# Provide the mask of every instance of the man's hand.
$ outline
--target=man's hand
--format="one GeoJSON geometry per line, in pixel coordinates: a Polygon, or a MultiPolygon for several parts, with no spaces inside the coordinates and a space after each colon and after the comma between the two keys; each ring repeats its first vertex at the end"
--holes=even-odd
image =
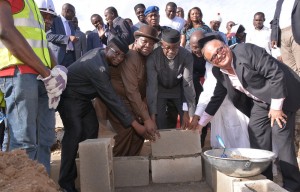
{"type": "Polygon", "coordinates": [[[71,35],[69,38],[71,42],[75,43],[80,39],[78,37],[74,36],[71,35]]]}
{"type": "Polygon", "coordinates": [[[194,115],[190,124],[189,129],[192,130],[196,130],[196,128],[198,125],[198,124],[200,117],[198,115],[194,115]]]}
{"type": "Polygon", "coordinates": [[[142,125],[135,120],[131,123],[131,125],[135,130],[138,134],[139,135],[144,137],[144,139],[146,134],[146,130],[145,126],[142,125]]]}
{"type": "Polygon", "coordinates": [[[288,115],[284,114],[282,110],[276,110],[270,109],[269,114],[268,112],[268,117],[271,118],[271,127],[273,127],[275,119],[280,128],[282,128],[285,126],[282,124],[286,124],[287,116],[288,115]]]}
{"type": "Polygon", "coordinates": [[[189,113],[186,111],[184,111],[183,116],[183,122],[181,126],[182,129],[188,129],[190,125],[190,120],[189,113]]]}
{"type": "Polygon", "coordinates": [[[147,133],[145,134],[149,135],[147,137],[151,138],[151,141],[155,141],[156,139],[156,135],[159,139],[160,137],[160,135],[157,129],[156,123],[151,119],[147,119],[149,120],[144,121],[144,126],[146,127],[146,131],[147,133]]]}
{"type": "Polygon", "coordinates": [[[271,46],[272,48],[276,48],[277,46],[277,41],[272,40],[271,42],[271,46]]]}

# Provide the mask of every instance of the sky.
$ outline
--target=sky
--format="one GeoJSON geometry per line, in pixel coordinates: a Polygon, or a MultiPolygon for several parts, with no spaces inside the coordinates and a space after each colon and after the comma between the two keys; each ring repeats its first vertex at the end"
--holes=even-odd
{"type": "MultiPolygon", "coordinates": [[[[203,11],[203,20],[207,25],[214,14],[220,13],[222,20],[220,31],[226,32],[226,23],[231,20],[237,23],[245,25],[246,31],[253,28],[252,19],[253,21],[253,15],[257,12],[264,12],[266,17],[265,26],[269,27],[269,24],[273,17],[276,5],[276,0],[176,0],[172,1],[185,10],[185,18],[186,20],[188,11],[193,7],[197,6],[203,11]]],[[[114,6],[117,10],[120,17],[125,18],[131,18],[134,24],[138,22],[133,9],[134,6],[139,3],[144,3],[146,7],[154,5],[158,6],[160,9],[160,17],[165,16],[165,5],[171,0],[160,0],[158,1],[150,0],[79,0],[53,0],[57,15],[61,13],[61,8],[64,3],[70,3],[75,7],[77,16],[79,21],[79,26],[83,32],[94,29],[94,28],[90,21],[90,16],[96,13],[100,15],[104,18],[104,10],[110,6],[114,6]]]]}

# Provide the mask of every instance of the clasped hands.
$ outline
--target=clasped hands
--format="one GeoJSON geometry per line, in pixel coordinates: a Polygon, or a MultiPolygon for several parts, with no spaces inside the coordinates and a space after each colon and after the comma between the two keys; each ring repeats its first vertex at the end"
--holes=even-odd
{"type": "Polygon", "coordinates": [[[37,77],[37,80],[40,80],[44,82],[47,93],[49,99],[48,103],[49,107],[49,109],[56,109],[58,105],[60,100],[60,96],[66,87],[67,79],[67,71],[68,71],[65,67],[61,65],[57,65],[50,71],[50,75],[48,77],[44,78],[40,75],[37,77]]]}

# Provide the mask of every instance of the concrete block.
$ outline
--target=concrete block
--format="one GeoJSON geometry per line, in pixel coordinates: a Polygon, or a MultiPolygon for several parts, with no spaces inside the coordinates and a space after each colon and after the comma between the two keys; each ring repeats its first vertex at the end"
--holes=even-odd
{"type": "MultiPolygon", "coordinates": [[[[60,164],[60,158],[59,160],[55,160],[51,161],[50,167],[51,165],[50,174],[50,178],[59,186],[58,182],[59,176],[61,162],[60,164]]],[[[78,189],[80,188],[80,164],[79,159],[76,159],[77,173],[77,177],[75,181],[75,188],[78,189]]]]}
{"type": "Polygon", "coordinates": [[[199,154],[198,156],[184,157],[180,158],[168,159],[152,159],[151,161],[152,179],[153,183],[170,183],[183,182],[200,181],[202,178],[202,172],[201,157],[199,154]]]}
{"type": "Polygon", "coordinates": [[[89,139],[79,143],[80,168],[81,177],[80,178],[81,188],[81,192],[113,192],[114,190],[113,162],[112,153],[111,139],[107,138],[100,139],[89,139]]]}
{"type": "Polygon", "coordinates": [[[204,173],[205,179],[208,185],[212,188],[214,192],[232,192],[233,190],[233,184],[234,182],[249,181],[255,181],[259,180],[266,179],[266,177],[262,175],[252,176],[254,177],[241,178],[231,177],[224,174],[220,172],[213,166],[207,161],[203,157],[204,169],[204,173]]]}
{"type": "Polygon", "coordinates": [[[172,156],[191,155],[199,153],[201,153],[201,150],[200,133],[189,130],[169,129],[165,129],[167,130],[160,130],[160,132],[161,138],[156,140],[155,142],[151,143],[152,152],[152,156],[155,157],[167,157],[172,156]]]}
{"type": "Polygon", "coordinates": [[[262,179],[264,180],[248,181],[234,182],[233,185],[233,192],[251,192],[255,191],[260,192],[289,192],[277,184],[267,179],[262,179]]]}
{"type": "Polygon", "coordinates": [[[150,157],[151,155],[151,142],[149,140],[145,140],[143,146],[139,155],[141,156],[145,156],[150,157]]]}
{"type": "Polygon", "coordinates": [[[131,157],[115,157],[113,158],[114,172],[114,179],[115,187],[120,187],[139,186],[145,186],[149,184],[149,157],[133,156],[131,157]]]}

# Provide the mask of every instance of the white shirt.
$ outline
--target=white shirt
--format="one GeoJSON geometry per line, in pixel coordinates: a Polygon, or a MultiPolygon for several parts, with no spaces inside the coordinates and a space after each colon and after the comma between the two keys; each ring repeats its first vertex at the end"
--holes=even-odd
{"type": "Polygon", "coordinates": [[[162,26],[167,26],[180,32],[181,32],[181,31],[185,24],[185,20],[180,17],[175,16],[172,20],[166,17],[163,19],[162,20],[160,24],[162,26]]]}
{"type": "MultiPolygon", "coordinates": [[[[69,25],[69,21],[67,20],[66,19],[66,18],[61,15],[61,19],[64,26],[66,36],[71,36],[71,30],[69,25]]],[[[71,41],[69,41],[67,45],[66,51],[67,50],[72,50],[70,51],[74,50],[74,47],[71,41]]]]}
{"type": "Polygon", "coordinates": [[[279,25],[281,29],[291,26],[291,19],[292,11],[295,1],[296,0],[284,0],[281,8],[280,16],[279,21],[279,25]]]}
{"type": "Polygon", "coordinates": [[[263,28],[259,30],[258,29],[254,29],[247,33],[246,39],[246,43],[251,43],[256,45],[260,47],[265,49],[267,52],[268,53],[272,55],[276,58],[279,56],[280,56],[280,49],[278,48],[273,49],[271,46],[271,30],[267,27],[263,26],[263,28]]]}
{"type": "MultiPolygon", "coordinates": [[[[244,88],[238,78],[234,70],[234,74],[229,74],[227,70],[221,69],[220,71],[223,73],[227,74],[230,80],[230,81],[234,88],[244,93],[249,97],[257,101],[260,101],[265,102],[261,100],[253,95],[244,88]]],[[[272,98],[270,108],[276,110],[281,110],[283,105],[284,99],[285,98],[275,99],[272,98]]],[[[202,114],[200,121],[199,119],[199,124],[202,126],[204,126],[214,117],[204,112],[203,111],[203,116],[202,114]]],[[[233,63],[230,64],[233,66],[233,63]]],[[[235,69],[232,66],[233,70],[235,69]]]]}

